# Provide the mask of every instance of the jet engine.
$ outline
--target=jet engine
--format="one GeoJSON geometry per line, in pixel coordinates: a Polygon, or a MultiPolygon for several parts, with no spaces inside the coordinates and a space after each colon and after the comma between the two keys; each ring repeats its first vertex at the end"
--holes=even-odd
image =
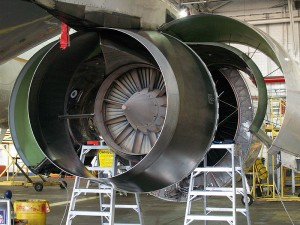
{"type": "MultiPolygon", "coordinates": [[[[42,156],[34,159],[32,151],[39,155],[44,154],[50,162],[68,173],[105,183],[113,184],[116,188],[131,192],[145,192],[154,191],[167,187],[184,179],[200,164],[207,152],[209,165],[228,165],[229,158],[225,150],[209,149],[214,140],[232,140],[240,147],[245,162],[244,169],[252,164],[258,153],[261,145],[258,139],[277,151],[282,149],[299,156],[294,147],[295,140],[287,136],[285,125],[290,124],[293,106],[296,105],[299,70],[295,63],[274,40],[256,28],[230,18],[214,15],[202,14],[172,21],[155,31],[146,31],[109,28],[85,27],[72,19],[72,23],[79,32],[72,35],[69,48],[61,50],[58,43],[51,44],[38,52],[27,64],[22,71],[13,90],[10,106],[10,124],[14,141],[18,150],[26,165],[41,172],[48,166],[43,166],[42,156]],[[249,57],[227,43],[238,43],[256,48],[271,58],[282,70],[286,78],[287,86],[291,92],[287,99],[288,107],[282,130],[273,144],[260,130],[266,112],[267,102],[266,89],[261,72],[249,57]],[[104,139],[114,152],[121,157],[135,163],[130,170],[111,178],[98,179],[88,171],[78,157],[79,148],[88,141],[104,139]],[[254,111],[250,94],[242,73],[247,74],[253,81],[259,92],[258,109],[254,111]]],[[[211,175],[210,182],[223,187],[231,178],[211,175]]],[[[295,121],[293,127],[300,122],[295,121]]],[[[161,197],[161,193],[154,194],[161,197]]]]}

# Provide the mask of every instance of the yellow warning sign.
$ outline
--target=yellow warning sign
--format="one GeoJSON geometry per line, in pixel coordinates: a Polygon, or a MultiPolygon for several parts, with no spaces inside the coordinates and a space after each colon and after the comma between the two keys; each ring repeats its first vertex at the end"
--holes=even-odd
{"type": "Polygon", "coordinates": [[[99,157],[100,167],[113,167],[114,155],[109,149],[100,149],[99,152],[99,157]]]}

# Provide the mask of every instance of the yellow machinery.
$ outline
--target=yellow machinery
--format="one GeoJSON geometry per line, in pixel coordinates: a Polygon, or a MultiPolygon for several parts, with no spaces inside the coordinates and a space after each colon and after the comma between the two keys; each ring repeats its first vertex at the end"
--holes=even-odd
{"type": "MultiPolygon", "coordinates": [[[[253,166],[252,177],[252,187],[251,194],[255,200],[273,200],[275,201],[280,199],[289,200],[300,200],[300,198],[295,193],[295,188],[300,186],[300,175],[288,168],[281,166],[280,160],[277,155],[269,155],[266,147],[263,148],[259,157],[256,161],[253,166]]],[[[276,138],[279,131],[284,118],[285,108],[285,99],[279,98],[270,98],[269,103],[270,108],[270,112],[269,121],[265,125],[265,131],[272,139],[276,138]]]]}
{"type": "Polygon", "coordinates": [[[11,136],[9,130],[8,130],[5,135],[5,136],[0,145],[0,150],[5,152],[7,156],[7,162],[6,166],[0,173],[0,178],[6,176],[6,179],[1,179],[0,184],[0,186],[33,186],[37,192],[42,191],[44,186],[49,186],[58,185],[62,188],[66,188],[66,184],[64,180],[64,185],[59,181],[47,181],[47,179],[41,175],[37,176],[29,176],[29,171],[25,164],[23,163],[18,155],[13,156],[10,151],[10,148],[13,144],[11,136]],[[18,177],[19,175],[23,175],[26,179],[25,181],[21,181],[18,177]],[[43,181],[35,181],[30,178],[39,178],[43,181]]]}
{"type": "Polygon", "coordinates": [[[276,199],[277,197],[276,187],[275,185],[276,183],[275,176],[272,176],[272,172],[270,171],[276,171],[275,168],[275,156],[271,156],[267,154],[267,150],[264,146],[264,148],[261,152],[260,158],[258,158],[255,162],[253,166],[253,171],[252,188],[251,193],[252,197],[256,200],[261,199],[259,200],[276,199]],[[269,167],[269,157],[271,157],[271,164],[269,167]]]}

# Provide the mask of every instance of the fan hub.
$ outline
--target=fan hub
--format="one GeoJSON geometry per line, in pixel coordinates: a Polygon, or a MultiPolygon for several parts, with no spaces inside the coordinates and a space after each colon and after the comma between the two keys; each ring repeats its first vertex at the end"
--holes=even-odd
{"type": "Polygon", "coordinates": [[[164,119],[165,115],[165,107],[162,106],[165,104],[166,98],[157,96],[160,90],[156,89],[149,92],[147,87],[141,91],[134,94],[122,105],[122,109],[127,119],[130,124],[135,130],[139,130],[145,134],[149,132],[159,132],[163,124],[164,119]]]}

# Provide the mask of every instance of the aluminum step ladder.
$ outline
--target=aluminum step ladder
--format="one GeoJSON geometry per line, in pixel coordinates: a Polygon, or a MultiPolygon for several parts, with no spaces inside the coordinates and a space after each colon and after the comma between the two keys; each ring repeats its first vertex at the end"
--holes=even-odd
{"type": "MultiPolygon", "coordinates": [[[[95,183],[88,181],[86,186],[82,185],[81,181],[86,179],[76,177],[70,202],[66,225],[72,225],[73,219],[77,216],[91,216],[100,217],[99,224],[102,225],[144,225],[143,217],[140,205],[140,201],[139,194],[135,193],[135,204],[129,205],[119,204],[115,204],[116,200],[116,190],[111,186],[104,184],[99,183],[95,183]],[[99,208],[94,211],[88,211],[80,210],[76,209],[76,203],[80,195],[85,195],[88,193],[92,193],[99,194],[99,208]],[[115,223],[115,209],[132,209],[137,212],[139,221],[139,223],[115,223]],[[109,202],[105,204],[105,199],[109,200],[109,202]]],[[[80,160],[84,163],[87,153],[90,157],[90,155],[94,155],[96,159],[92,166],[87,166],[86,168],[91,171],[97,171],[99,176],[103,176],[104,174],[108,177],[115,175],[117,170],[117,157],[113,153],[113,165],[110,167],[100,167],[100,164],[98,154],[99,150],[109,150],[109,147],[104,145],[95,146],[91,145],[83,145],[81,151],[80,160]]]]}
{"type": "MultiPolygon", "coordinates": [[[[211,148],[216,149],[226,149],[231,155],[231,167],[207,167],[207,155],[205,156],[204,163],[204,167],[199,167],[194,170],[191,175],[188,194],[187,205],[185,214],[184,225],[188,225],[194,221],[204,221],[204,225],[206,225],[208,221],[222,221],[231,225],[237,225],[237,212],[241,213],[245,216],[247,221],[247,225],[251,225],[249,209],[247,192],[249,192],[249,186],[247,186],[247,181],[243,170],[240,166],[236,166],[236,160],[239,159],[239,165],[243,165],[241,153],[240,152],[236,158],[235,155],[235,144],[216,144],[211,146],[211,148]],[[230,181],[231,186],[225,187],[209,187],[207,183],[207,174],[211,172],[226,173],[232,177],[231,182],[230,181]],[[210,207],[208,199],[209,196],[225,197],[229,198],[231,202],[230,207],[225,208],[219,207],[210,207]],[[198,198],[202,198],[203,204],[203,213],[199,214],[191,213],[192,201],[198,198]],[[194,189],[194,185],[195,179],[200,173],[204,173],[204,179],[203,190],[194,189]],[[237,208],[236,203],[236,198],[238,194],[244,196],[245,208],[237,208]],[[236,176],[238,173],[242,179],[242,188],[236,188],[236,176]]],[[[198,201],[194,201],[194,205],[195,203],[198,201]]]]}

